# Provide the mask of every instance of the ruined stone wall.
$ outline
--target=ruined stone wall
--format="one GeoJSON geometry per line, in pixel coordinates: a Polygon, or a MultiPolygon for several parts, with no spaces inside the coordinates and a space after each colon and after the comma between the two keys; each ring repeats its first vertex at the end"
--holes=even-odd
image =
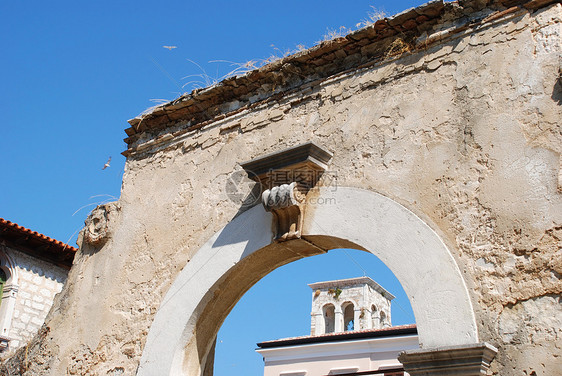
{"type": "Polygon", "coordinates": [[[500,348],[490,372],[497,375],[554,375],[562,366],[559,349],[562,332],[561,289],[562,196],[559,191],[560,157],[562,152],[561,107],[561,4],[555,4],[531,12],[523,8],[502,15],[483,8],[475,17],[496,16],[476,27],[465,27],[448,36],[444,31],[468,20],[457,3],[427,35],[444,39],[417,50],[313,82],[266,101],[259,101],[209,122],[204,127],[173,134],[190,122],[180,122],[156,133],[141,133],[128,156],[120,201],[97,209],[82,235],[83,242],[66,286],[47,320],[48,338],[30,350],[34,357],[25,375],[114,375],[135,373],[152,320],[173,279],[205,242],[238,213],[241,205],[227,196],[227,183],[233,172],[243,172],[238,163],[311,140],[334,152],[329,169],[337,174],[337,185],[373,190],[397,201],[426,221],[448,245],[468,285],[482,340],[500,348]]]}

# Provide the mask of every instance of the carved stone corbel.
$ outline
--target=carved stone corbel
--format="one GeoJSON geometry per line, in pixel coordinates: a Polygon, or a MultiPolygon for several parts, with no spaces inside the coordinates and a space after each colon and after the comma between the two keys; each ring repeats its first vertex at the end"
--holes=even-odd
{"type": "Polygon", "coordinates": [[[249,177],[260,184],[262,192],[262,203],[265,209],[273,214],[274,240],[279,241],[289,240],[301,237],[302,225],[307,193],[315,186],[326,169],[333,154],[312,142],[304,144],[266,155],[241,164],[249,177]]]}
{"type": "Polygon", "coordinates": [[[275,240],[284,241],[301,237],[302,213],[301,207],[304,203],[305,197],[298,189],[296,181],[289,184],[283,184],[264,191],[262,195],[262,203],[266,211],[272,212],[274,219],[275,240]]]}

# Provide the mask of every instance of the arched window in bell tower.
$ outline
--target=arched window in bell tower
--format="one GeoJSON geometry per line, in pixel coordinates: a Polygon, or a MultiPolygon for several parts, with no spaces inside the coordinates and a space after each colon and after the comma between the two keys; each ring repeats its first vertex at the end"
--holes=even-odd
{"type": "Polygon", "coordinates": [[[353,331],[354,329],[354,307],[353,303],[347,303],[343,305],[344,323],[344,331],[353,331]]]}
{"type": "Polygon", "coordinates": [[[381,328],[383,328],[389,326],[387,323],[386,315],[384,311],[381,311],[380,314],[380,324],[381,328]]]}
{"type": "Polygon", "coordinates": [[[379,328],[379,319],[377,309],[375,305],[371,305],[371,328],[379,328]]]}
{"type": "Polygon", "coordinates": [[[335,309],[334,305],[330,304],[328,304],[323,307],[323,312],[325,328],[325,333],[333,333],[335,330],[335,309]]]}

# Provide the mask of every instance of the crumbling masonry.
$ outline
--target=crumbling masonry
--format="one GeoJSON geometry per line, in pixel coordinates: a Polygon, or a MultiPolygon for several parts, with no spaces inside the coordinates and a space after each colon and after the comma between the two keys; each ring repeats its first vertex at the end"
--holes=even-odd
{"type": "Polygon", "coordinates": [[[455,2],[434,1],[320,45],[205,89],[194,91],[129,122],[123,189],[119,201],[95,209],[82,233],[80,248],[65,287],[57,299],[39,336],[23,351],[2,366],[4,374],[45,375],[212,375],[214,340],[222,321],[246,290],[277,266],[338,247],[353,247],[374,253],[392,269],[411,300],[419,332],[420,350],[403,353],[400,358],[410,375],[434,374],[555,375],[562,369],[561,350],[562,199],[561,56],[562,7],[558,1],[468,0],[455,2]],[[300,162],[283,159],[289,148],[310,144],[327,153],[324,162],[305,151],[300,162]],[[270,178],[278,171],[286,172],[283,183],[243,170],[248,161],[271,166],[270,178]],[[307,186],[295,175],[320,174],[307,186]],[[260,191],[268,191],[264,205],[260,204],[260,191]]]}

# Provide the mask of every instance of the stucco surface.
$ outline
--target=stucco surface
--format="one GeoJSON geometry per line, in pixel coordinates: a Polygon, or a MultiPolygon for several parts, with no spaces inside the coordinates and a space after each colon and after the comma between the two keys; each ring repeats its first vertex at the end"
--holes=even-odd
{"type": "Polygon", "coordinates": [[[336,190],[328,188],[317,192],[316,201],[320,202],[308,217],[307,229],[302,239],[270,244],[272,239],[270,215],[260,206],[256,206],[238,216],[209,240],[194,256],[175,280],[165,297],[151,327],[138,371],[138,375],[181,375],[183,370],[191,374],[200,374],[199,365],[204,363],[219,327],[229,311],[249,286],[276,267],[308,255],[346,246],[342,239],[357,247],[368,249],[383,260],[401,281],[414,309],[418,328],[420,345],[425,348],[476,343],[478,339],[476,324],[466,286],[449,252],[436,234],[412,213],[397,203],[376,193],[355,188],[340,187],[336,190]]]}
{"type": "MultiPolygon", "coordinates": [[[[561,114],[561,4],[555,4],[532,13],[522,9],[485,27],[464,30],[426,49],[340,74],[273,101],[267,101],[177,137],[170,135],[128,157],[119,201],[96,210],[105,225],[102,236],[82,236],[96,241],[82,244],[67,284],[48,317],[49,334],[38,340],[27,375],[136,374],[149,329],[170,287],[183,268],[204,256],[195,253],[216,233],[246,209],[226,195],[227,180],[233,172],[243,172],[238,163],[311,140],[335,153],[328,168],[334,178],[324,183],[327,189],[352,188],[375,192],[396,201],[420,218],[441,240],[464,282],[473,313],[479,338],[499,348],[489,373],[501,375],[552,375],[562,368],[560,342],[561,333],[562,203],[559,182],[562,146],[561,114]]],[[[243,285],[231,293],[239,296],[256,281],[239,269],[237,275],[243,285]]],[[[276,265],[273,261],[262,267],[263,272],[276,265]]],[[[199,333],[212,334],[212,325],[207,327],[199,333]]],[[[417,279],[400,280],[407,287],[417,279]]]]}

